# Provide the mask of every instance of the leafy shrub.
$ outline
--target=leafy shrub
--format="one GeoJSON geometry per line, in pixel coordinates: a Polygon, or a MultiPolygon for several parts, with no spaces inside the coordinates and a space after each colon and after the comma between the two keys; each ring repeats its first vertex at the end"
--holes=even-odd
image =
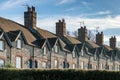
{"type": "Polygon", "coordinates": [[[118,71],[119,72],[111,71],[104,71],[94,70],[96,71],[91,70],[85,71],[87,70],[82,70],[66,69],[65,70],[59,69],[49,69],[51,70],[45,69],[47,70],[39,69],[0,69],[0,80],[120,80],[120,72],[118,71]]]}

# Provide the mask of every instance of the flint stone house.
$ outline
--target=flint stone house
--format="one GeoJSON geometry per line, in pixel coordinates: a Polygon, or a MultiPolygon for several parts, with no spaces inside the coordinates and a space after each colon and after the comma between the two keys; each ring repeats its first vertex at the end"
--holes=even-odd
{"type": "Polygon", "coordinates": [[[56,23],[56,34],[54,34],[46,30],[41,29],[36,26],[37,18],[37,14],[35,10],[35,7],[28,7],[28,8],[26,12],[24,12],[24,25],[15,22],[8,19],[7,19],[0,17],[0,67],[2,68],[9,64],[11,64],[16,68],[44,68],[42,69],[49,68],[63,69],[66,68],[79,69],[83,69],[88,70],[86,69],[101,70],[116,70],[116,71],[120,70],[120,48],[116,48],[116,38],[115,36],[110,38],[110,46],[104,44],[103,42],[104,36],[103,32],[96,34],[96,42],[89,39],[87,35],[87,30],[86,26],[81,26],[78,30],[78,37],[76,38],[71,36],[66,33],[66,24],[64,19],[60,20],[56,23]]]}

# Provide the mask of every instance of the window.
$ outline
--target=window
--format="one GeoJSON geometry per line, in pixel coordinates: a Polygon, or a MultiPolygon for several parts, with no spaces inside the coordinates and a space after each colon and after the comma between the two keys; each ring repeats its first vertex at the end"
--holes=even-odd
{"type": "Polygon", "coordinates": [[[77,68],[76,67],[76,64],[73,64],[73,69],[77,68]]]}
{"type": "Polygon", "coordinates": [[[84,69],[84,62],[81,62],[81,69],[84,69]]]}
{"type": "Polygon", "coordinates": [[[34,68],[37,68],[38,66],[38,62],[36,61],[34,61],[34,68]]]}
{"type": "Polygon", "coordinates": [[[84,53],[82,49],[81,52],[81,56],[84,56],[84,53]]]}
{"type": "Polygon", "coordinates": [[[21,49],[22,45],[21,47],[21,40],[19,38],[17,41],[17,48],[21,49]]]}
{"type": "Polygon", "coordinates": [[[55,50],[56,54],[58,51],[58,47],[59,46],[55,45],[55,50]]]}
{"type": "Polygon", "coordinates": [[[101,71],[103,68],[103,64],[101,64],[101,71]]]}
{"type": "Polygon", "coordinates": [[[95,69],[96,71],[97,67],[95,64],[95,69]]]}
{"type": "Polygon", "coordinates": [[[94,60],[97,60],[97,56],[98,55],[94,54],[94,60]]]}
{"type": "Polygon", "coordinates": [[[4,43],[1,39],[0,42],[0,50],[4,50],[4,43]]]}
{"type": "Polygon", "coordinates": [[[65,60],[63,63],[63,68],[65,68],[65,60]]]}
{"type": "Polygon", "coordinates": [[[88,63],[88,69],[92,69],[92,64],[88,63]]]}
{"type": "Polygon", "coordinates": [[[16,57],[16,68],[22,68],[22,62],[21,57],[16,57]]]}
{"type": "Polygon", "coordinates": [[[32,68],[32,60],[30,59],[27,63],[27,67],[30,68],[32,68]]]}
{"type": "Polygon", "coordinates": [[[76,54],[74,50],[72,55],[74,59],[76,56],[76,54]]]}
{"type": "Polygon", "coordinates": [[[69,68],[70,66],[68,62],[66,67],[69,68]]]}
{"type": "Polygon", "coordinates": [[[46,47],[44,47],[43,50],[43,54],[46,55],[47,51],[46,52],[46,47]]]}
{"type": "Polygon", "coordinates": [[[119,69],[119,67],[116,63],[115,65],[115,70],[118,71],[119,69]]]}
{"type": "Polygon", "coordinates": [[[54,68],[58,68],[58,61],[56,59],[54,62],[54,68]]]}
{"type": "Polygon", "coordinates": [[[0,68],[4,67],[4,60],[0,59],[0,68]]]}
{"type": "Polygon", "coordinates": [[[46,62],[42,62],[42,68],[45,68],[43,69],[47,68],[46,64],[47,66],[46,62]]]}

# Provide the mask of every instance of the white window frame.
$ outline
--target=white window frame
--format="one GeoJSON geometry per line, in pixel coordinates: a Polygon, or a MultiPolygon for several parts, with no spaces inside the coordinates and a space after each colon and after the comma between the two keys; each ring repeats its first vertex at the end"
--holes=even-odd
{"type": "Polygon", "coordinates": [[[58,60],[54,60],[54,68],[58,68],[58,60]]]}
{"type": "Polygon", "coordinates": [[[22,41],[23,40],[19,39],[17,41],[17,48],[20,49],[22,48],[22,41]]]}
{"type": "Polygon", "coordinates": [[[2,40],[0,40],[0,50],[3,51],[4,49],[4,41],[2,40]]]}
{"type": "Polygon", "coordinates": [[[21,57],[16,57],[16,68],[22,68],[22,61],[21,57]]]}
{"type": "Polygon", "coordinates": [[[42,62],[42,68],[46,69],[47,67],[47,63],[46,62],[42,62]]]}

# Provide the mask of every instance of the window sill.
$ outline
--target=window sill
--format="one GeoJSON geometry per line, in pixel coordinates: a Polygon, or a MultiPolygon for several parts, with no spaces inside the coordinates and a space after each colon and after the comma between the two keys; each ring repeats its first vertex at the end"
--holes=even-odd
{"type": "Polygon", "coordinates": [[[23,48],[16,48],[20,50],[23,48]]]}

